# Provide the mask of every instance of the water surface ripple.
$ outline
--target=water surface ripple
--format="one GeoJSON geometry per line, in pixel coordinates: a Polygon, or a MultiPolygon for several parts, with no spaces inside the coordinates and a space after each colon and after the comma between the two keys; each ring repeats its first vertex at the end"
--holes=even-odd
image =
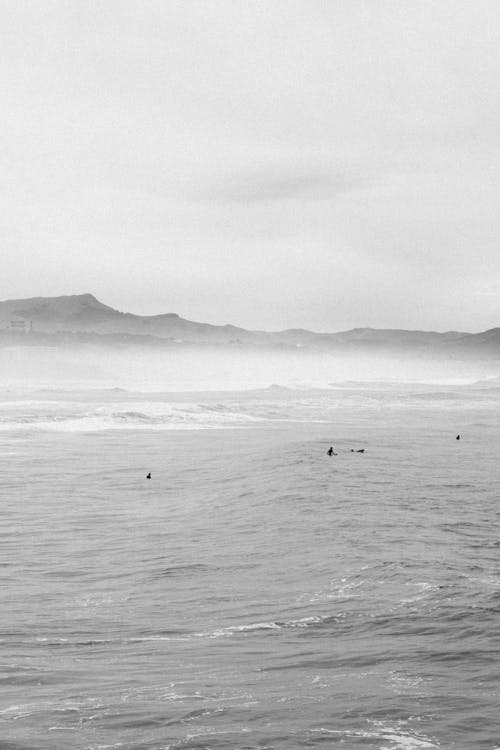
{"type": "MultiPolygon", "coordinates": [[[[220,425],[225,405],[212,411],[215,429],[163,430],[142,428],[144,407],[127,406],[128,429],[39,429],[51,411],[47,404],[37,414],[33,403],[3,410],[11,428],[1,431],[0,624],[0,749],[5,750],[102,750],[115,747],[124,750],[276,750],[321,747],[421,750],[427,748],[490,750],[500,747],[500,628],[500,484],[498,470],[498,404],[463,401],[378,402],[358,394],[357,402],[320,408],[302,397],[265,405],[263,398],[226,407],[246,419],[220,425]],[[331,443],[339,456],[325,456],[331,443]],[[350,452],[364,446],[364,455],[350,452]]],[[[82,407],[77,402],[64,408],[74,423],[82,407]]],[[[156,419],[178,407],[156,408],[156,419]]],[[[105,419],[121,410],[109,403],[105,419]]],[[[84,406],[94,415],[102,405],[84,406]]],[[[185,411],[191,422],[196,408],[185,411]]]]}

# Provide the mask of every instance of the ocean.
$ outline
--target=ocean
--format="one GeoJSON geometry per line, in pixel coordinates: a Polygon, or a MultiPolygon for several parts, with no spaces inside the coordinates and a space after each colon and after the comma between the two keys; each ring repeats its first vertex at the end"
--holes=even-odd
{"type": "Polygon", "coordinates": [[[191,750],[291,750],[311,747],[388,750],[455,749],[494,750],[500,748],[500,479],[498,467],[500,388],[498,384],[350,382],[326,387],[278,385],[228,390],[150,391],[76,383],[4,385],[0,393],[0,750],[191,750]],[[326,455],[330,444],[338,455],[326,455]]]}

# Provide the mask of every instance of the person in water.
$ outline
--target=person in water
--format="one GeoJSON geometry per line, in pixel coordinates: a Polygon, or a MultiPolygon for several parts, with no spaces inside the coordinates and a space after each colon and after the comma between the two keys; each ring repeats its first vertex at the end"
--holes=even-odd
{"type": "Polygon", "coordinates": [[[147,479],[151,479],[151,473],[149,472],[146,477],[147,479]]]}
{"type": "Polygon", "coordinates": [[[456,440],[460,440],[460,435],[459,433],[456,437],[456,440]]]}
{"type": "Polygon", "coordinates": [[[364,453],[365,451],[365,449],[358,449],[355,451],[354,449],[350,449],[351,453],[352,452],[364,453]]]}
{"type": "Polygon", "coordinates": [[[327,453],[330,456],[335,455],[336,457],[337,453],[335,453],[333,448],[331,445],[327,453]]]}

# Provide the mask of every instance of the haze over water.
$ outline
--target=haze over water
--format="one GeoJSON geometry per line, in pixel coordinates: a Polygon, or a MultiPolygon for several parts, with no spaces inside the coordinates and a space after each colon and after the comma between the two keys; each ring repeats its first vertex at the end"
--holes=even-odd
{"type": "Polygon", "coordinates": [[[475,380],[498,375],[494,365],[401,364],[296,356],[241,359],[187,352],[172,360],[101,353],[99,364],[78,352],[37,354],[17,349],[0,366],[1,537],[0,542],[0,746],[10,750],[172,749],[261,750],[316,747],[396,749],[445,748],[500,748],[498,603],[500,594],[497,447],[500,388],[496,382],[474,384],[475,380]],[[338,456],[325,455],[332,444],[338,456]]]}

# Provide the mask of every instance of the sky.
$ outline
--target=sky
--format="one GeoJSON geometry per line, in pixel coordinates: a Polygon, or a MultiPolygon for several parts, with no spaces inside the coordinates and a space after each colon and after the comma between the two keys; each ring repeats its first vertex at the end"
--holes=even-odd
{"type": "Polygon", "coordinates": [[[272,330],[295,327],[334,332],[360,326],[477,331],[500,325],[500,3],[495,0],[160,0],[12,0],[0,6],[0,80],[3,104],[1,121],[0,299],[92,293],[109,306],[139,314],[174,312],[192,320],[272,330]]]}

